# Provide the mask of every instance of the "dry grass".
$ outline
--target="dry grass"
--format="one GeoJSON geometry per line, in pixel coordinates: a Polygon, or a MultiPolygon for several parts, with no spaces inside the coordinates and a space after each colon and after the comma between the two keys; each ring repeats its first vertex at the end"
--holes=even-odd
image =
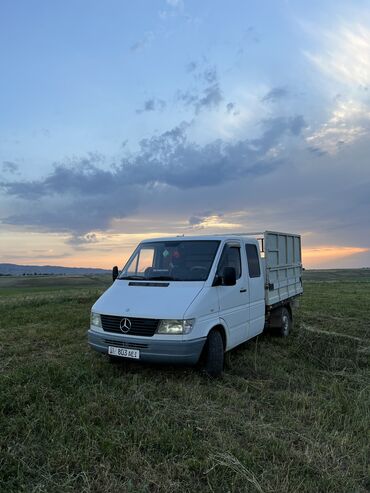
{"type": "Polygon", "coordinates": [[[369,490],[369,358],[362,341],[369,341],[369,311],[370,282],[307,282],[295,332],[287,341],[266,334],[231,353],[231,366],[220,380],[211,381],[189,368],[149,366],[128,362],[122,365],[110,365],[105,358],[89,350],[85,342],[90,308],[97,295],[98,285],[55,287],[51,293],[29,289],[1,296],[0,308],[0,492],[118,492],[185,492],[190,491],[243,492],[364,492],[369,490]],[[322,332],[308,331],[298,328],[301,323],[322,332]],[[335,333],[350,335],[354,338],[338,337],[335,333]]]}

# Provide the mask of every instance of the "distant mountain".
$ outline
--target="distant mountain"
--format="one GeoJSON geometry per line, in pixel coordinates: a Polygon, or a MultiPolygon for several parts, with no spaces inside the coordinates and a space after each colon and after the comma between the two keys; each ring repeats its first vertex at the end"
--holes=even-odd
{"type": "Polygon", "coordinates": [[[4,263],[0,263],[0,275],[13,275],[17,276],[26,275],[72,275],[107,274],[111,272],[110,270],[95,268],[64,267],[60,266],[51,266],[47,265],[43,266],[29,265],[23,265],[4,263]]]}

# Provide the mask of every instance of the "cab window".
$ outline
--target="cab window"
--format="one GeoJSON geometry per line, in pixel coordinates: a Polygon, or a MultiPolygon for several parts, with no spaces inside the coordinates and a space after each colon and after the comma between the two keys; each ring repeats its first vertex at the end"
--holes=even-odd
{"type": "Polygon", "coordinates": [[[252,278],[260,277],[261,272],[260,271],[260,267],[259,258],[257,250],[256,245],[251,244],[247,244],[245,245],[246,249],[247,261],[248,263],[249,277],[252,278]]]}
{"type": "Polygon", "coordinates": [[[217,275],[221,276],[225,267],[233,267],[236,272],[236,279],[239,279],[241,276],[241,261],[240,248],[236,246],[225,245],[219,263],[217,271],[217,275]]]}

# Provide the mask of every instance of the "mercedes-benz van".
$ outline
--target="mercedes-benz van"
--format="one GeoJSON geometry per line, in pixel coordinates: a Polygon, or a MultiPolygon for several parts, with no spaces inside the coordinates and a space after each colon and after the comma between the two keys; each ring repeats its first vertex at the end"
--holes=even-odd
{"type": "Polygon", "coordinates": [[[126,358],[151,362],[194,364],[201,361],[209,375],[218,375],[222,372],[225,352],[261,333],[266,324],[274,325],[282,335],[287,335],[292,325],[293,311],[293,300],[302,293],[301,272],[301,248],[299,236],[280,233],[267,232],[251,236],[242,235],[162,238],[146,240],[140,243],[120,273],[117,267],[113,268],[113,283],[92,307],[88,342],[93,349],[114,358],[126,358]]]}

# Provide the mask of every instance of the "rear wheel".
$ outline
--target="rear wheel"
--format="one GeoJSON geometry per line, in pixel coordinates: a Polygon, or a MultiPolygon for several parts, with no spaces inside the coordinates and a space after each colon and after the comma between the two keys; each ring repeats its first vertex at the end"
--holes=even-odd
{"type": "Polygon", "coordinates": [[[292,329],[293,325],[291,313],[287,307],[285,306],[274,309],[271,313],[269,321],[269,327],[272,329],[273,333],[282,337],[287,337],[290,333],[292,329]]]}
{"type": "Polygon", "coordinates": [[[219,331],[214,330],[209,333],[206,344],[205,348],[204,361],[203,368],[206,374],[212,377],[219,377],[222,373],[224,365],[224,346],[222,337],[219,331]]]}
{"type": "Polygon", "coordinates": [[[281,310],[281,323],[279,329],[279,335],[282,337],[286,337],[290,334],[292,327],[292,319],[290,314],[287,308],[283,307],[281,310]]]}

